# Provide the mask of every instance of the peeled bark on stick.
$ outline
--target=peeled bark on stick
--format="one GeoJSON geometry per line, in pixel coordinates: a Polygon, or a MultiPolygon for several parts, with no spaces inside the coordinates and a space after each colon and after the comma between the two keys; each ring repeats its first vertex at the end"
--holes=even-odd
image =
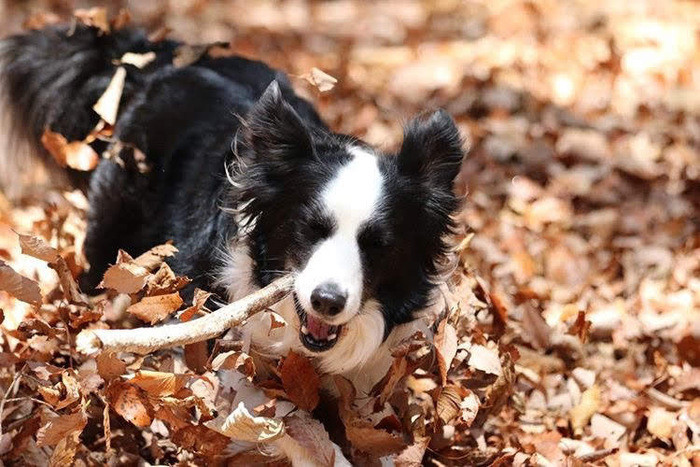
{"type": "Polygon", "coordinates": [[[227,305],[201,318],[181,323],[160,326],[131,329],[105,329],[85,330],[79,333],[76,339],[77,351],[87,355],[102,351],[118,352],[123,351],[141,354],[147,354],[160,349],[184,345],[202,341],[219,336],[228,329],[239,324],[249,316],[279,302],[292,290],[294,279],[288,274],[276,280],[267,286],[233,303],[227,305]]]}

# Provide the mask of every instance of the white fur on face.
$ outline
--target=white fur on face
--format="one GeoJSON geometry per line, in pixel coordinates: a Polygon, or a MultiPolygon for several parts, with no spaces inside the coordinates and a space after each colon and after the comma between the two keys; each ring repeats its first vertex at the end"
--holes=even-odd
{"type": "Polygon", "coordinates": [[[325,188],[321,196],[321,200],[327,212],[333,217],[336,227],[331,237],[321,242],[315,249],[306,265],[298,274],[295,285],[296,293],[300,303],[307,312],[313,313],[311,302],[311,294],[316,287],[326,283],[334,283],[348,296],[344,310],[333,318],[323,318],[331,324],[341,324],[347,322],[360,311],[363,288],[363,274],[360,249],[357,240],[359,230],[372,216],[382,195],[383,187],[383,178],[378,166],[376,156],[360,147],[349,147],[348,151],[353,155],[353,159],[339,170],[336,175],[325,188]]]}

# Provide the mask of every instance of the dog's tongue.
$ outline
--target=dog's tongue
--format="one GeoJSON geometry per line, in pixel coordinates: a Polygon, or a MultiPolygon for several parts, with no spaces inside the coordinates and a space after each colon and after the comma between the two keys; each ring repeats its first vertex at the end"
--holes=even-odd
{"type": "Polygon", "coordinates": [[[307,317],[307,328],[310,334],[317,340],[327,340],[329,335],[331,326],[325,323],[319,319],[309,314],[307,317]]]}

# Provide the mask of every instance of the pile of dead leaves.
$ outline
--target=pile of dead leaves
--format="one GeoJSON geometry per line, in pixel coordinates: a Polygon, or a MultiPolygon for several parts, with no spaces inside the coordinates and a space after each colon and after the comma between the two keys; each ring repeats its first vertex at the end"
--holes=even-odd
{"type": "MultiPolygon", "coordinates": [[[[334,456],[328,440],[333,438],[357,464],[392,454],[398,463],[440,465],[698,465],[700,438],[700,237],[698,230],[700,163],[699,6],[690,2],[578,2],[515,0],[476,2],[394,0],[317,2],[173,1],[132,3],[134,18],[161,38],[168,27],[199,46],[180,49],[175,66],[185,66],[202,56],[235,53],[256,57],[287,71],[300,92],[313,99],[332,128],[379,144],[398,144],[404,119],[430,107],[446,107],[473,143],[457,188],[469,196],[458,221],[465,234],[457,251],[461,261],[445,293],[451,309],[430,344],[417,335],[397,347],[387,376],[366,396],[341,379],[320,374],[299,355],[269,362],[238,340],[157,353],[143,358],[125,354],[86,360],[73,350],[74,336],[85,327],[127,328],[206,314],[204,291],[190,304],[182,304],[179,281],[158,257],[147,263],[122,253],[105,279],[103,296],[84,298],[72,281],[86,266],[80,256],[85,202],[78,194],[54,194],[16,206],[0,201],[0,278],[9,293],[0,292],[3,314],[0,386],[3,396],[0,453],[10,463],[80,462],[207,463],[226,455],[242,463],[267,462],[265,443],[285,438],[306,447],[319,464],[330,464],[334,456]],[[337,418],[309,416],[313,408],[337,418]],[[17,231],[25,235],[23,256],[17,231]],[[328,401],[327,390],[339,396],[328,401]]],[[[133,158],[145,172],[143,155],[112,140],[110,122],[121,77],[115,74],[110,93],[96,109],[103,121],[84,142],[64,141],[61,135],[45,134],[44,143],[60,164],[90,170],[102,157],[133,158]],[[90,153],[94,139],[108,140],[116,149],[102,155],[90,153]]],[[[34,2],[58,13],[32,16],[26,25],[35,28],[72,12],[65,2],[34,2]]],[[[125,24],[93,10],[76,16],[107,33],[125,24]]],[[[0,25],[17,30],[27,15],[25,9],[0,4],[0,25]]],[[[147,66],[148,57],[123,56],[121,66],[147,66]]]]}
{"type": "MultiPolygon", "coordinates": [[[[7,252],[0,279],[2,307],[6,312],[2,335],[5,386],[3,399],[2,454],[6,461],[56,465],[81,460],[86,463],[125,462],[143,459],[151,463],[189,461],[271,462],[264,445],[284,437],[302,445],[318,465],[332,465],[335,455],[329,432],[357,463],[373,464],[383,456],[394,456],[400,465],[419,464],[427,448],[441,450],[471,427],[482,426],[490,417],[498,414],[513,390],[515,349],[501,349],[482,335],[473,341],[465,338],[473,333],[473,318],[460,308],[473,305],[454,300],[448,318],[440,322],[433,344],[419,333],[394,348],[394,361],[385,378],[367,394],[358,395],[351,382],[341,376],[320,375],[308,359],[292,353],[278,361],[257,355],[248,342],[221,339],[210,353],[206,343],[144,356],[104,353],[92,358],[77,354],[74,344],[78,331],[88,328],[124,328],[155,324],[168,320],[188,320],[208,311],[204,306],[209,294],[198,289],[190,306],[185,305],[179,291],[191,281],[175,275],[164,260],[178,253],[171,243],[158,246],[134,259],[122,250],[98,287],[106,292],[90,298],[79,291],[76,281],[85,264],[76,254],[67,221],[79,222],[83,211],[67,201],[59,208],[49,204],[43,213],[37,211],[32,231],[47,230],[47,237],[8,233],[21,250],[7,252]],[[317,420],[309,414],[323,403],[322,414],[339,413],[338,420],[317,420]],[[53,287],[41,274],[56,271],[53,287]],[[339,395],[338,399],[327,397],[324,388],[339,395]]],[[[486,461],[496,450],[472,448],[462,453],[486,461]]],[[[20,210],[10,210],[6,219],[25,214],[20,210]]]]}

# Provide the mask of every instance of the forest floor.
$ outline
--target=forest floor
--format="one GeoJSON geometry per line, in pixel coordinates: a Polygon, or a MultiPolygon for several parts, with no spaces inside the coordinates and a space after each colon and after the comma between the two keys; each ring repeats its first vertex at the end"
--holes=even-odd
{"type": "MultiPolygon", "coordinates": [[[[454,116],[470,147],[456,187],[467,199],[458,219],[458,267],[449,283],[452,307],[433,344],[417,337],[398,350],[389,376],[362,407],[339,407],[348,442],[342,445],[356,463],[372,465],[380,455],[394,456],[398,465],[700,465],[700,3],[688,1],[569,0],[425,1],[259,1],[162,0],[155,2],[107,2],[111,16],[128,6],[133,23],[196,44],[228,41],[233,52],[265,61],[287,72],[299,92],[313,101],[332,128],[388,149],[398,146],[408,117],[441,106],[454,116]],[[314,68],[338,79],[333,83],[314,68]]],[[[328,436],[321,425],[293,407],[310,408],[318,403],[318,386],[328,379],[298,356],[260,364],[234,345],[212,356],[206,347],[192,346],[141,357],[126,353],[88,358],[76,352],[75,337],[82,328],[133,327],[206,312],[178,301],[180,282],[157,260],[120,258],[121,271],[140,285],[115,281],[103,295],[87,298],[71,282],[86,266],[79,249],[84,233],[86,200],[80,192],[54,192],[12,203],[0,193],[0,287],[26,280],[10,294],[0,291],[0,457],[8,465],[163,463],[264,462],[265,440],[287,435],[314,452],[316,463],[329,464],[328,436]],[[240,417],[259,442],[258,450],[229,459],[222,454],[231,434],[216,423],[226,368],[246,375],[244,385],[264,387],[271,401],[240,417]],[[306,375],[300,390],[297,374],[306,375]]],[[[4,1],[0,6],[0,36],[70,17],[84,3],[61,0],[4,1]]],[[[224,53],[221,46],[202,53],[224,53]]]]}

